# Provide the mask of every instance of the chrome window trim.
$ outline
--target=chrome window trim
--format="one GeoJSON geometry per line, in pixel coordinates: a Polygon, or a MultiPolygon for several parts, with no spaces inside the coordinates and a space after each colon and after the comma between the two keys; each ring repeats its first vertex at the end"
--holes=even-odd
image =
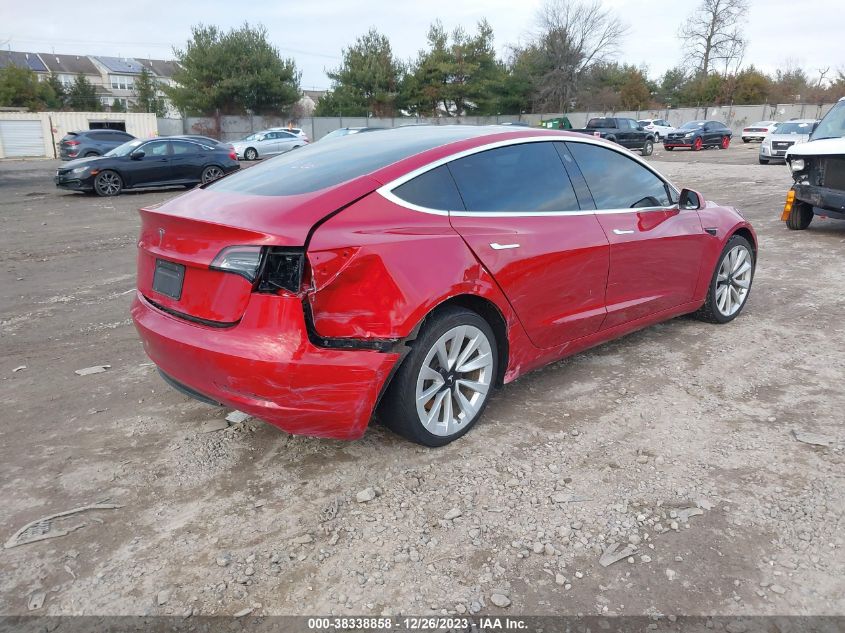
{"type": "Polygon", "coordinates": [[[433,161],[387,183],[376,189],[376,193],[397,205],[411,210],[434,215],[464,217],[516,217],[573,216],[599,214],[635,213],[679,208],[678,203],[668,206],[643,207],[616,209],[584,210],[580,209],[548,211],[495,211],[477,212],[462,210],[443,210],[424,207],[404,200],[393,193],[394,189],[427,172],[456,160],[482,152],[508,146],[533,142],[573,142],[593,144],[618,153],[637,162],[651,172],[669,187],[678,198],[680,192],[670,181],[643,159],[624,147],[617,148],[609,146],[604,142],[599,142],[586,135],[582,138],[566,136],[543,135],[510,139],[490,143],[459,152],[433,161]]]}

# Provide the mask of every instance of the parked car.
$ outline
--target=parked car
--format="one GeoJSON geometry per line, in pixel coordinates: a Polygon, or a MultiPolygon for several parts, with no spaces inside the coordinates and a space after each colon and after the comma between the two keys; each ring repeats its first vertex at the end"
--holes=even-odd
{"type": "Polygon", "coordinates": [[[794,183],[788,194],[781,218],[791,230],[802,230],[808,228],[815,215],[845,220],[845,96],[822,118],[807,143],[796,144],[787,149],[786,160],[793,175],[794,183]]]}
{"type": "Polygon", "coordinates": [[[234,141],[231,145],[238,159],[242,158],[249,161],[281,154],[306,145],[308,141],[287,130],[276,129],[263,131],[252,134],[239,141],[234,141]]]}
{"type": "Polygon", "coordinates": [[[654,141],[659,142],[662,137],[664,137],[675,129],[669,122],[663,119],[644,119],[638,121],[638,124],[643,127],[646,131],[651,132],[654,136],[654,141]]]}
{"type": "Polygon", "coordinates": [[[517,120],[519,121],[511,121],[501,122],[497,125],[508,126],[530,127],[529,122],[517,120]]]}
{"type": "Polygon", "coordinates": [[[310,140],[306,133],[300,128],[290,127],[273,127],[275,128],[268,128],[275,131],[286,131],[291,133],[299,137],[307,142],[310,142],[310,140]]]}
{"type": "Polygon", "coordinates": [[[689,148],[695,152],[708,147],[714,147],[725,149],[729,147],[733,132],[723,123],[716,121],[695,120],[685,123],[674,131],[668,134],[663,141],[664,148],[669,151],[679,148],[689,148]]]}
{"type": "Polygon", "coordinates": [[[781,123],[775,131],[764,139],[760,146],[759,159],[759,164],[767,164],[772,161],[784,161],[788,149],[794,144],[806,142],[818,124],[816,119],[798,119],[781,123]]]}
{"type": "Polygon", "coordinates": [[[146,351],[170,385],[205,402],[224,404],[263,419],[291,433],[346,439],[361,437],[377,405],[383,422],[403,436],[427,446],[440,446],[459,438],[478,421],[494,388],[555,360],[685,312],[714,323],[728,323],[742,311],[751,287],[757,250],[753,228],[737,212],[672,184],[643,159],[617,145],[595,137],[549,130],[454,125],[409,127],[355,135],[339,143],[317,143],[141,211],[136,294],[130,311],[146,351]]]}
{"type": "Polygon", "coordinates": [[[114,196],[126,189],[180,185],[192,186],[198,183],[208,183],[240,168],[233,151],[219,144],[213,146],[184,138],[174,137],[162,137],[148,140],[135,139],[112,150],[102,157],[91,157],[74,160],[59,168],[55,177],[56,186],[63,189],[95,193],[101,196],[114,196]]]}
{"type": "Polygon", "coordinates": [[[575,129],[571,131],[587,134],[614,142],[632,150],[639,150],[643,156],[651,155],[653,151],[653,145],[655,138],[653,133],[647,131],[634,120],[629,118],[597,117],[589,120],[585,128],[581,129],[575,129]]]}
{"type": "Polygon", "coordinates": [[[59,142],[58,147],[60,160],[73,160],[77,158],[100,156],[125,143],[134,139],[134,136],[119,130],[98,129],[68,132],[59,142]]]}
{"type": "Polygon", "coordinates": [[[324,136],[320,140],[335,138],[356,134],[369,132],[382,130],[387,128],[375,127],[344,127],[332,131],[324,136]]]}
{"type": "Polygon", "coordinates": [[[759,121],[747,127],[743,128],[741,136],[744,143],[748,143],[753,140],[761,141],[768,135],[775,131],[779,124],[777,121],[759,121]]]}

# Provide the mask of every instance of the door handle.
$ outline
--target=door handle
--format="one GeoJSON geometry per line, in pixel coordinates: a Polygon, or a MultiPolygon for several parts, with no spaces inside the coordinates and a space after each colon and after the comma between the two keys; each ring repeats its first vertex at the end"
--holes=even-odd
{"type": "Polygon", "coordinates": [[[516,243],[508,244],[501,244],[494,242],[495,243],[490,243],[490,247],[496,250],[514,249],[520,247],[520,244],[516,243]]]}
{"type": "Polygon", "coordinates": [[[621,235],[632,234],[636,231],[633,230],[632,230],[613,229],[613,233],[617,235],[621,235]]]}

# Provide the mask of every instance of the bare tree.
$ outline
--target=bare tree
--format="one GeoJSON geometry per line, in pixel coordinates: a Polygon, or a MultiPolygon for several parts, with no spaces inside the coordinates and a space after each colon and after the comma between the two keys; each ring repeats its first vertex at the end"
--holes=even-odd
{"type": "Polygon", "coordinates": [[[584,2],[577,0],[547,0],[537,12],[538,31],[531,45],[540,71],[537,100],[560,111],[567,111],[581,77],[593,65],[606,61],[616,54],[620,41],[627,32],[627,28],[610,10],[604,9],[600,1],[584,2]]]}
{"type": "Polygon", "coordinates": [[[718,64],[723,64],[726,74],[733,63],[742,60],[746,44],[739,27],[739,23],[745,16],[748,10],[748,0],[704,0],[680,28],[679,35],[686,51],[686,62],[697,70],[699,76],[705,76],[718,64]]]}

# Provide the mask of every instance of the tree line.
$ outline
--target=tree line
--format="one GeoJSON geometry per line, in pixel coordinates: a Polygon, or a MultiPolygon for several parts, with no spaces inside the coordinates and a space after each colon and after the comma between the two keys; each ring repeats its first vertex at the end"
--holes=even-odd
{"type": "MultiPolygon", "coordinates": [[[[316,116],[457,116],[555,112],[641,110],[669,107],[798,102],[815,103],[831,102],[845,94],[845,70],[819,69],[815,78],[791,61],[771,75],[743,62],[747,45],[742,26],[748,15],[748,0],[702,0],[677,31],[683,55],[678,64],[656,79],[649,76],[648,67],[617,61],[629,27],[599,0],[547,0],[536,13],[534,34],[524,43],[507,47],[504,57],[497,56],[492,26],[483,18],[470,31],[460,26],[448,32],[438,20],[429,26],[425,45],[412,60],[400,60],[393,52],[389,37],[373,27],[343,50],[340,66],[326,72],[333,85],[316,105],[316,116]]],[[[158,94],[161,90],[180,113],[193,115],[270,114],[299,117],[300,73],[294,59],[283,58],[268,38],[266,27],[247,24],[224,32],[216,26],[196,25],[184,49],[173,49],[178,66],[173,85],[161,85],[145,70],[136,80],[132,110],[162,113],[165,105],[158,94]]],[[[52,75],[42,82],[30,70],[9,66],[0,70],[0,104],[37,109],[99,110],[102,106],[92,85],[81,75],[67,88],[52,75]]]]}

